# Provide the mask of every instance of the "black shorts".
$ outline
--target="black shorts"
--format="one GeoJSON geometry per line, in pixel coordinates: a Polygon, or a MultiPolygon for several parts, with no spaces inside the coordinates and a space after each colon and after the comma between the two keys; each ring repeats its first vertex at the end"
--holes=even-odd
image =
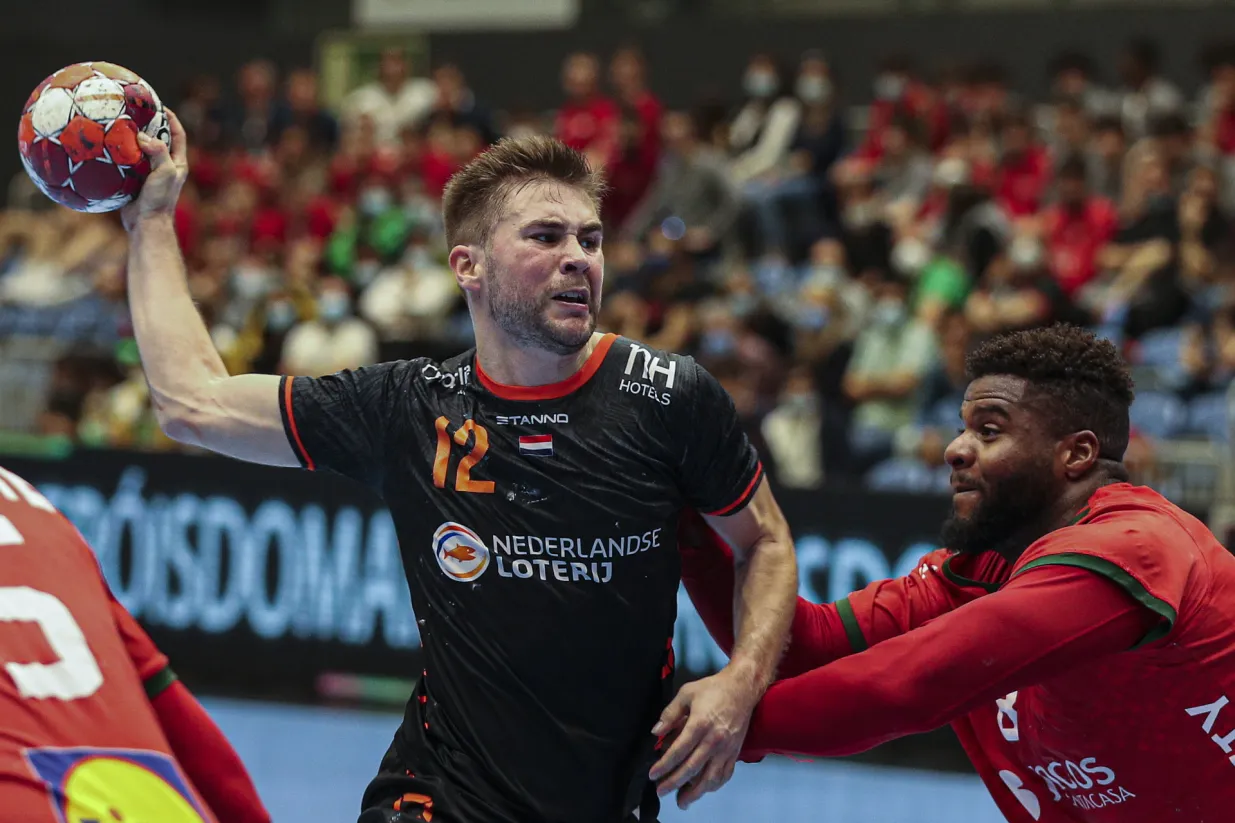
{"type": "MultiPolygon", "coordinates": [[[[362,801],[362,811],[357,823],[537,823],[514,815],[511,811],[470,791],[463,785],[455,785],[456,781],[414,773],[406,767],[392,745],[383,758],[378,773],[366,788],[362,801]]],[[[645,819],[632,815],[623,823],[655,823],[655,811],[645,819]]]]}
{"type": "Polygon", "coordinates": [[[378,773],[366,788],[362,801],[362,812],[357,823],[467,823],[492,820],[496,823],[521,823],[488,804],[462,787],[450,785],[440,777],[412,773],[392,745],[383,758],[378,773]]]}

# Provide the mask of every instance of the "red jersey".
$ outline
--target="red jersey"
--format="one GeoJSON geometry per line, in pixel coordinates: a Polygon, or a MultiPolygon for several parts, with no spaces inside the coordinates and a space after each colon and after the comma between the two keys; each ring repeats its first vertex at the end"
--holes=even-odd
{"type": "Polygon", "coordinates": [[[92,552],[76,530],[31,484],[0,468],[0,663],[0,717],[0,803],[6,823],[83,823],[87,821],[158,820],[167,823],[212,823],[214,819],[178,766],[147,695],[147,686],[167,670],[167,661],[136,622],[111,596],[92,552]]]}
{"type": "MultiPolygon", "coordinates": [[[[1013,823],[1134,823],[1227,821],[1235,804],[1235,707],[1227,708],[1235,691],[1235,559],[1200,522],[1147,488],[1118,483],[1098,490],[1073,524],[1039,539],[1012,565],[993,555],[964,556],[933,552],[906,579],[882,581],[827,607],[799,601],[782,680],[771,687],[755,713],[742,758],[754,761],[771,752],[838,755],[862,751],[887,740],[950,723],[1003,814],[1013,823]]],[[[715,574],[716,561],[684,550],[684,582],[719,642],[726,642],[722,605],[731,607],[732,575],[715,574]]]]}

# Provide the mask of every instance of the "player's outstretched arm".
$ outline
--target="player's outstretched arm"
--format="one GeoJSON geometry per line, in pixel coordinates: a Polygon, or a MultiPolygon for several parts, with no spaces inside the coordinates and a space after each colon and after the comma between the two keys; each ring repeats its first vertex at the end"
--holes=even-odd
{"type": "MultiPolygon", "coordinates": [[[[821,604],[797,597],[788,644],[777,669],[777,680],[793,677],[911,630],[986,593],[982,583],[948,576],[943,570],[950,553],[941,548],[922,557],[907,576],[876,581],[836,602],[821,604]]],[[[729,655],[734,645],[733,594],[735,586],[735,563],[732,550],[721,536],[697,513],[684,513],[677,536],[682,565],[682,580],[694,606],[717,644],[729,655]]],[[[996,575],[1007,564],[994,556],[980,558],[976,565],[996,575]]]]}
{"type": "Polygon", "coordinates": [[[773,684],[757,708],[740,757],[752,762],[772,753],[836,756],[858,753],[895,738],[934,729],[1000,697],[1106,655],[1125,652],[1137,645],[1159,618],[1110,581],[1090,571],[1076,567],[1044,566],[1020,574],[1001,590],[927,623],[919,629],[798,677],[773,684]]]}
{"type": "Polygon", "coordinates": [[[167,111],[171,132],[171,151],[160,141],[138,134],[142,149],[150,158],[152,170],[136,200],[123,209],[124,224],[129,233],[128,293],[135,334],[159,423],[167,435],[180,442],[257,463],[292,467],[300,464],[284,432],[279,402],[279,377],[268,375],[229,375],[192,300],[173,224],[177,199],[188,174],[186,134],[176,115],[167,111]]]}
{"type": "Polygon", "coordinates": [[[115,598],[104,581],[113,621],[129,657],[142,681],[161,728],[178,763],[220,823],[270,823],[270,818],[243,763],[224,735],[187,688],[173,673],[166,657],[132,616],[115,598]]]}

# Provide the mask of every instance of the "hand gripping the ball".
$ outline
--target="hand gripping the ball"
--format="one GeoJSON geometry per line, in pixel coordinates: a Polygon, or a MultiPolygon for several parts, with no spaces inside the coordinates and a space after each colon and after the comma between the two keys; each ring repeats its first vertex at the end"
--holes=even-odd
{"type": "Polygon", "coordinates": [[[137,138],[142,151],[150,160],[151,170],[135,200],[122,209],[122,218],[126,229],[132,230],[143,220],[158,217],[171,217],[174,213],[180,192],[188,176],[188,155],[186,131],[173,110],[165,109],[170,131],[170,149],[162,141],[140,133],[137,138]]]}

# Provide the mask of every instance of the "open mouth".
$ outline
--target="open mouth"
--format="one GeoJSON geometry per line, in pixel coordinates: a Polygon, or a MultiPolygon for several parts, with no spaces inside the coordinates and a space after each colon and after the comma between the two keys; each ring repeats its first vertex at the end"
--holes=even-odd
{"type": "Polygon", "coordinates": [[[571,289],[556,294],[552,297],[556,301],[568,304],[584,306],[588,305],[588,291],[585,289],[571,289]]]}

